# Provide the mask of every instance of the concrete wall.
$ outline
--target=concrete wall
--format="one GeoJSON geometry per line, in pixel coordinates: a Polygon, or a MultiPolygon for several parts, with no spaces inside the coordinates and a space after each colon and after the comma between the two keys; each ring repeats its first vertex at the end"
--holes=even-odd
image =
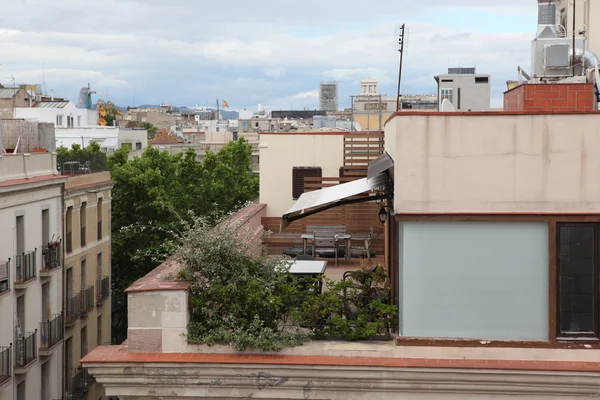
{"type": "Polygon", "coordinates": [[[15,119],[0,120],[2,134],[2,148],[13,150],[19,141],[18,153],[26,153],[31,152],[36,148],[41,147],[46,149],[51,152],[55,150],[55,139],[54,124],[38,123],[38,121],[15,119]]]}
{"type": "Polygon", "coordinates": [[[30,178],[48,175],[58,174],[56,169],[57,165],[57,158],[55,153],[37,153],[33,154],[11,154],[0,157],[0,181],[16,179],[30,178]]]}
{"type": "Polygon", "coordinates": [[[541,341],[548,340],[549,330],[549,246],[548,242],[549,228],[547,223],[528,223],[409,222],[399,224],[400,240],[399,247],[400,268],[399,279],[401,311],[399,335],[408,337],[499,340],[528,340],[541,341]]]}
{"type": "MultiPolygon", "coordinates": [[[[17,311],[17,299],[22,296],[24,300],[24,319],[20,321],[23,335],[40,329],[40,323],[62,311],[62,282],[60,269],[55,271],[48,277],[41,278],[39,274],[42,264],[42,210],[49,210],[49,238],[56,240],[63,237],[61,213],[62,207],[62,180],[49,182],[44,186],[33,188],[26,183],[21,185],[4,188],[0,200],[0,260],[12,259],[10,277],[10,291],[0,296],[0,317],[4,323],[0,333],[0,346],[7,346],[14,341],[17,311]],[[26,252],[36,250],[36,278],[28,283],[24,289],[15,290],[14,281],[16,272],[14,258],[17,251],[16,244],[16,219],[19,215],[24,217],[24,248],[26,252]],[[43,283],[49,285],[49,297],[47,302],[42,297],[43,283]]],[[[49,362],[48,393],[52,398],[60,398],[62,381],[62,345],[58,345],[50,357],[43,360],[39,357],[29,368],[26,375],[14,376],[12,381],[0,388],[0,399],[14,399],[17,383],[25,382],[25,398],[40,399],[41,387],[41,361],[49,362]]],[[[39,164],[41,168],[38,172],[30,171],[32,174],[45,173],[50,166],[44,166],[44,161],[49,161],[53,159],[51,154],[35,154],[30,156],[15,155],[2,157],[0,161],[0,181],[7,177],[16,178],[14,174],[5,174],[7,165],[12,163],[23,164],[26,157],[32,160],[26,164],[39,164]],[[42,161],[40,164],[32,161],[42,161]]],[[[39,347],[40,335],[38,330],[37,338],[39,347]]]]}
{"type": "Polygon", "coordinates": [[[438,90],[438,97],[441,106],[441,89],[453,89],[453,97],[452,104],[459,110],[486,111],[490,109],[491,103],[491,77],[488,75],[443,75],[439,77],[438,90]],[[475,77],[488,77],[488,83],[475,83],[475,77]],[[452,80],[452,82],[443,82],[443,80],[452,80]],[[460,101],[459,98],[459,88],[460,90],[460,101]]]}
{"type": "Polygon", "coordinates": [[[29,96],[25,90],[19,89],[15,89],[15,98],[6,99],[4,98],[0,99],[0,113],[3,118],[14,118],[14,107],[29,107],[29,96]]]}
{"type": "Polygon", "coordinates": [[[289,133],[261,134],[260,139],[260,203],[267,204],[267,217],[281,217],[294,203],[292,195],[292,167],[321,167],[323,177],[338,177],[340,168],[344,161],[344,134],[333,132],[309,132],[305,133],[289,133]]]}
{"type": "Polygon", "coordinates": [[[386,145],[395,158],[395,213],[497,212],[596,212],[600,207],[600,186],[594,172],[600,169],[600,114],[554,114],[516,115],[508,113],[461,113],[425,115],[417,113],[407,113],[396,117],[386,127],[386,145]]]}

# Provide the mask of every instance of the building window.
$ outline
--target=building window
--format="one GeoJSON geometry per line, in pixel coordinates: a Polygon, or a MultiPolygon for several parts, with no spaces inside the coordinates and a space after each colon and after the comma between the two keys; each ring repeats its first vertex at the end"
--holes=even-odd
{"type": "Polygon", "coordinates": [[[78,127],[81,127],[81,116],[78,116],[77,119],[78,123],[78,127]]]}
{"type": "Polygon", "coordinates": [[[80,239],[80,243],[82,247],[86,245],[86,229],[87,205],[86,201],[81,203],[80,214],[80,224],[81,230],[80,239]]]}
{"type": "Polygon", "coordinates": [[[598,307],[598,280],[599,276],[598,259],[599,237],[598,232],[599,224],[559,224],[557,245],[558,255],[558,337],[578,337],[599,338],[598,307]]]}
{"type": "Polygon", "coordinates": [[[80,335],[81,335],[80,340],[80,356],[83,358],[87,353],[88,346],[87,345],[87,327],[82,327],[80,335]]]}
{"type": "Polygon", "coordinates": [[[97,280],[102,280],[103,276],[102,265],[102,253],[98,253],[97,256],[97,280]]]}
{"type": "Polygon", "coordinates": [[[440,89],[440,105],[446,99],[447,99],[451,102],[453,102],[453,89],[440,89]]]}
{"type": "Polygon", "coordinates": [[[72,250],[72,240],[73,220],[72,222],[73,207],[69,207],[67,208],[66,217],[66,252],[71,254],[72,250]]]}
{"type": "Polygon", "coordinates": [[[476,84],[485,83],[489,83],[489,78],[487,77],[475,77],[475,82],[476,84]]]}
{"type": "Polygon", "coordinates": [[[98,198],[97,203],[97,240],[101,240],[103,236],[102,226],[103,220],[103,200],[102,198],[98,198]]]}
{"type": "Polygon", "coordinates": [[[87,280],[86,261],[84,258],[82,261],[81,259],[80,274],[80,290],[83,291],[88,288],[87,287],[87,280]]]}
{"type": "Polygon", "coordinates": [[[102,340],[102,315],[99,315],[97,319],[97,346],[101,346],[104,344],[102,340]]]}
{"type": "Polygon", "coordinates": [[[136,150],[142,150],[142,143],[140,142],[136,142],[136,150]]]}
{"type": "Polygon", "coordinates": [[[56,126],[58,127],[62,127],[63,125],[63,116],[61,115],[57,115],[56,120],[56,126]]]}
{"type": "Polygon", "coordinates": [[[294,167],[292,171],[292,195],[293,199],[298,199],[305,191],[305,178],[313,177],[318,178],[322,178],[322,169],[319,167],[294,167]]]}

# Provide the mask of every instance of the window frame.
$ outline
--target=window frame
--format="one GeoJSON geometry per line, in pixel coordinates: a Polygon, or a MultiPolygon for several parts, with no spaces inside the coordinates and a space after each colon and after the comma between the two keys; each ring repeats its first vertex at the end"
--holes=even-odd
{"type": "Polygon", "coordinates": [[[556,324],[555,335],[557,341],[574,341],[579,340],[600,342],[600,284],[599,280],[600,276],[600,223],[594,222],[556,222],[556,232],[554,240],[556,241],[556,272],[555,276],[556,294],[556,324]],[[594,332],[577,333],[563,332],[561,326],[561,287],[560,283],[561,275],[560,249],[561,237],[561,228],[568,228],[571,227],[592,227],[594,230],[594,275],[593,279],[594,287],[594,332]]]}
{"type": "Polygon", "coordinates": [[[304,179],[309,177],[323,178],[323,172],[322,167],[316,166],[296,166],[292,168],[292,199],[297,200],[306,190],[304,184],[304,179]],[[300,182],[296,181],[301,178],[302,187],[302,191],[300,191],[300,182]]]}

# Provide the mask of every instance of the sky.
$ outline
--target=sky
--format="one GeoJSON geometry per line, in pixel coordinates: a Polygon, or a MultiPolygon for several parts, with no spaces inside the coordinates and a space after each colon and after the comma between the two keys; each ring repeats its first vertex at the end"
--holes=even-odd
{"type": "Polygon", "coordinates": [[[89,83],[99,97],[122,106],[169,103],[178,106],[214,106],[217,98],[226,100],[232,109],[255,109],[259,103],[273,109],[318,109],[318,89],[321,81],[339,81],[339,108],[350,107],[350,95],[360,93],[360,80],[370,78],[379,79],[379,93],[393,96],[397,89],[399,54],[397,50],[397,26],[406,23],[407,35],[402,84],[402,94],[435,93],[436,87],[433,75],[446,73],[449,66],[476,67],[478,72],[492,75],[492,107],[501,107],[507,80],[516,80],[518,65],[530,70],[530,46],[536,30],[537,4],[536,0],[302,0],[229,0],[225,2],[202,0],[105,0],[96,2],[77,0],[0,0],[0,82],[7,87],[15,83],[45,83],[48,90],[76,101],[80,89],[89,83]]]}

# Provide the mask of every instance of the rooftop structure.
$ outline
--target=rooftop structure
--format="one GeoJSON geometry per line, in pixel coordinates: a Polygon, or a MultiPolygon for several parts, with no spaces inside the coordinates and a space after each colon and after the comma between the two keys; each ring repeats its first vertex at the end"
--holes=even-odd
{"type": "Polygon", "coordinates": [[[449,68],[447,74],[436,76],[434,77],[438,85],[438,111],[441,110],[442,104],[444,100],[450,101],[456,110],[463,111],[489,111],[491,104],[491,88],[490,75],[484,74],[477,74],[474,68],[449,68]]]}
{"type": "Polygon", "coordinates": [[[320,85],[319,96],[320,106],[320,110],[323,110],[327,112],[334,112],[338,111],[338,82],[322,82],[320,85]]]}

